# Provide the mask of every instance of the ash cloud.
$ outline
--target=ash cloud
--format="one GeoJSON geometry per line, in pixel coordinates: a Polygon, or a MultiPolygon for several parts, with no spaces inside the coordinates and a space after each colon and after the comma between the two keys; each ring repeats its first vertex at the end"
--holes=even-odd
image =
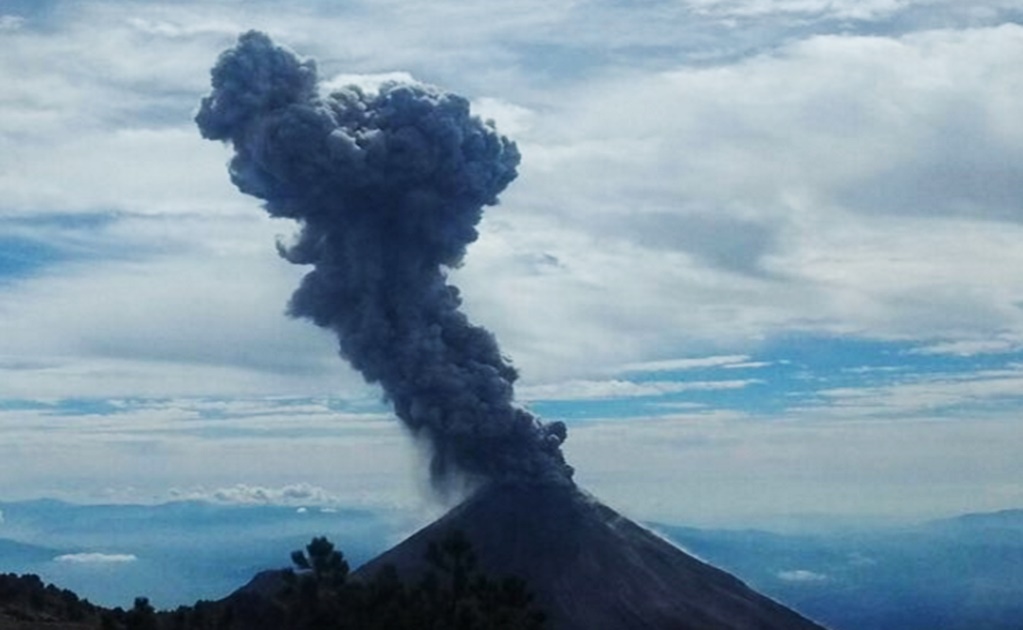
{"type": "Polygon", "coordinates": [[[450,481],[459,473],[483,480],[571,483],[572,470],[559,449],[567,434],[562,422],[545,424],[513,403],[513,384],[518,376],[488,330],[467,321],[457,288],[447,283],[446,269],[460,265],[484,210],[515,177],[520,157],[515,144],[470,113],[467,99],[416,83],[385,82],[374,92],[352,85],[321,96],[315,63],[273,43],[267,35],[253,30],[241,36],[235,47],[222,53],[211,73],[212,92],[202,100],[196,121],[204,138],[230,142],[236,152],[229,165],[231,179],[241,191],[262,199],[269,215],[295,219],[301,228],[292,244],[277,243],[280,254],[291,263],[313,266],[289,301],[289,313],[336,332],[341,353],[369,382],[380,384],[399,417],[414,434],[426,437],[432,447],[431,473],[436,482],[450,481]]]}

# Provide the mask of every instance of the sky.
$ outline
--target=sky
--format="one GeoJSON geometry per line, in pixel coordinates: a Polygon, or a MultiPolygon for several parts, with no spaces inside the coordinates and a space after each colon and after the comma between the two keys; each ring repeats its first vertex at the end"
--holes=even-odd
{"type": "Polygon", "coordinates": [[[607,0],[262,2],[1,0],[0,16],[0,500],[52,497],[81,502],[160,502],[178,498],[432,510],[423,446],[402,431],[375,389],[344,364],[329,333],[285,315],[285,306],[304,271],[278,258],[274,242],[296,231],[231,186],[226,168],[230,148],[202,140],[192,120],[218,54],[252,27],[316,62],[330,83],[374,85],[384,78],[422,81],[462,95],[522,151],[519,176],[486,213],[462,267],[449,272],[472,321],[490,329],[520,372],[516,400],[544,418],[568,423],[565,451],[580,485],[635,519],[736,526],[798,516],[915,519],[1023,506],[1023,249],[1023,10],[1015,0],[607,0]]]}

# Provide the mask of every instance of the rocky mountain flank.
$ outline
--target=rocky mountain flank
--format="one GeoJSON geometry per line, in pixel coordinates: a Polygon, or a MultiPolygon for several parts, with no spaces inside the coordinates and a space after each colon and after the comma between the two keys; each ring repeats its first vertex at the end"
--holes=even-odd
{"type": "Polygon", "coordinates": [[[653,532],[634,523],[573,486],[517,485],[494,485],[484,489],[408,539],[361,567],[353,577],[369,578],[387,564],[394,565],[404,580],[416,579],[429,570],[426,550],[431,541],[441,540],[457,530],[465,534],[474,549],[481,571],[494,575],[511,575],[524,579],[536,598],[536,604],[548,614],[550,629],[567,630],[824,630],[821,626],[753,590],[738,579],[687,554],[653,532]]]}

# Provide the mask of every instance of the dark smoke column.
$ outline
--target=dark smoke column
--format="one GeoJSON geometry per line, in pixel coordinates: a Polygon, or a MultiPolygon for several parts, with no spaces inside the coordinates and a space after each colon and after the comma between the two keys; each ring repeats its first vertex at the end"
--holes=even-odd
{"type": "Polygon", "coordinates": [[[386,83],[374,94],[352,86],[325,96],[318,92],[316,64],[274,44],[264,33],[251,31],[241,36],[235,47],[222,53],[211,73],[212,93],[203,99],[196,120],[204,138],[231,142],[236,153],[229,165],[231,179],[241,191],[262,199],[270,215],[298,220],[301,229],[294,244],[277,246],[288,262],[313,266],[291,298],[288,312],[336,332],[342,355],[372,383],[380,383],[396,412],[413,433],[427,437],[434,448],[431,471],[436,482],[463,473],[483,480],[570,484],[572,472],[559,449],[567,434],[561,422],[546,424],[512,403],[516,371],[502,356],[491,332],[471,324],[460,310],[459,290],[447,283],[445,269],[461,264],[467,245],[475,240],[483,206],[497,204],[497,196],[515,177],[520,156],[514,144],[470,113],[467,99],[417,84],[386,83]]]}

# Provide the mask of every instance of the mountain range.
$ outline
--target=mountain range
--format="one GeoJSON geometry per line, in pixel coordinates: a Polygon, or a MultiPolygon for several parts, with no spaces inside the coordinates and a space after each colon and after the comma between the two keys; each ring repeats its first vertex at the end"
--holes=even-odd
{"type": "MultiPolygon", "coordinates": [[[[970,515],[900,527],[842,527],[817,524],[798,534],[749,529],[709,529],[666,523],[647,525],[697,558],[735,575],[752,588],[835,630],[957,630],[964,629],[1017,630],[1023,626],[1023,509],[970,515]]],[[[219,599],[234,591],[263,569],[288,566],[290,552],[303,547],[313,536],[326,535],[338,545],[353,566],[358,567],[414,530],[415,517],[409,513],[258,505],[234,506],[191,501],[152,505],[81,505],[45,500],[0,503],[0,573],[34,573],[99,605],[129,607],[135,596],[146,595],[159,608],[172,608],[201,599],[219,599]]]]}

